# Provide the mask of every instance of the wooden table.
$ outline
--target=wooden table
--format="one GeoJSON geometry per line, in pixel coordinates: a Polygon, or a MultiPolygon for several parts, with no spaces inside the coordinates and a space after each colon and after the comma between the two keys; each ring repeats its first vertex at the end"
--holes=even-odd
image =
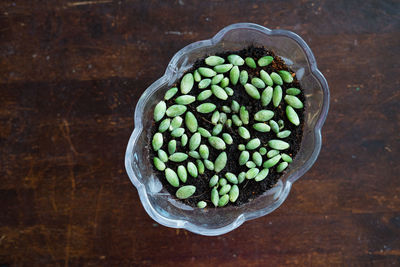
{"type": "Polygon", "coordinates": [[[71,1],[45,1],[35,4],[28,0],[0,2],[0,178],[0,266],[115,266],[138,265],[235,266],[348,265],[362,266],[379,265],[400,265],[400,114],[400,55],[400,1],[230,1],[123,1],[99,0],[75,2],[71,1]],[[156,79],[161,76],[174,53],[191,42],[209,38],[226,25],[244,20],[273,28],[288,29],[300,34],[313,50],[321,70],[327,78],[331,92],[331,107],[323,131],[323,147],[318,160],[309,172],[295,184],[286,202],[272,214],[246,223],[231,233],[217,237],[204,237],[182,230],[170,229],[157,224],[146,214],[124,168],[124,151],[133,126],[133,111],[142,92],[156,79]]]}

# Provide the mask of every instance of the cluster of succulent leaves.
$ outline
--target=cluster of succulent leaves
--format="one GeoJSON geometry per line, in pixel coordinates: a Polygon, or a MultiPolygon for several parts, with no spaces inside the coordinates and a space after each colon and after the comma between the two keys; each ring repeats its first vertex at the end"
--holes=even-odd
{"type": "MultiPolygon", "coordinates": [[[[259,77],[254,77],[249,80],[249,75],[245,69],[239,70],[245,63],[249,68],[264,67],[270,64],[275,59],[270,56],[261,57],[257,61],[250,57],[244,59],[238,55],[232,54],[225,59],[218,56],[208,56],[204,62],[210,67],[201,67],[183,76],[178,87],[173,87],[166,92],[164,98],[154,107],[154,119],[158,126],[158,132],[152,137],[152,147],[157,154],[154,158],[154,165],[157,170],[164,172],[165,178],[170,185],[177,188],[175,196],[180,199],[190,198],[196,191],[196,187],[187,183],[189,175],[195,178],[204,173],[205,169],[215,172],[213,176],[209,177],[209,186],[212,188],[210,198],[212,204],[217,207],[222,207],[237,200],[240,192],[238,185],[246,179],[253,179],[258,182],[264,180],[268,175],[272,167],[279,173],[283,172],[293,160],[288,154],[284,153],[291,146],[283,140],[291,135],[291,130],[284,130],[284,120],[273,121],[275,113],[271,109],[278,107],[282,100],[286,102],[286,115],[289,121],[296,126],[300,126],[300,120],[295,109],[303,109],[303,103],[297,96],[302,92],[297,88],[289,88],[284,93],[281,87],[284,83],[292,83],[294,75],[285,70],[268,73],[261,68],[259,77]],[[238,147],[240,153],[238,165],[244,165],[248,168],[247,172],[235,173],[227,171],[223,178],[218,175],[226,166],[229,157],[225,151],[227,146],[233,145],[233,139],[231,135],[223,130],[227,127],[234,128],[242,139],[238,147]],[[255,123],[249,125],[249,112],[244,105],[228,98],[236,92],[228,86],[239,84],[243,85],[242,89],[255,101],[261,101],[262,109],[253,114],[255,123]],[[259,132],[264,133],[272,131],[276,134],[276,138],[269,140],[266,144],[262,144],[259,138],[252,138],[249,129],[250,127],[259,132]],[[211,132],[198,125],[198,115],[212,113],[211,122],[214,126],[211,132]],[[217,99],[227,102],[220,110],[208,99],[214,95],[217,99]],[[166,135],[170,135],[172,139],[168,142],[166,152],[162,148],[166,135]],[[195,86],[202,90],[197,96],[189,94],[195,86]],[[181,164],[175,170],[167,166],[169,161],[181,164]],[[195,113],[188,110],[187,105],[197,102],[195,113]],[[210,158],[210,148],[218,151],[218,156],[214,159],[210,158]],[[179,146],[188,148],[189,153],[179,152],[179,146]],[[173,99],[175,103],[167,107],[166,101],[173,99]]],[[[202,208],[207,207],[207,202],[199,200],[197,207],[202,208]]]]}

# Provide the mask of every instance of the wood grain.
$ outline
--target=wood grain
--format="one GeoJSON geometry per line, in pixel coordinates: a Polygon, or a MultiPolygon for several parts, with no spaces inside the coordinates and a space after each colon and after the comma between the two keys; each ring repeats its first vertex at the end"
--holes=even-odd
{"type": "Polygon", "coordinates": [[[60,1],[37,2],[21,0],[0,2],[0,204],[0,266],[177,266],[189,265],[202,266],[333,266],[400,266],[400,93],[400,1],[152,1],[60,1]],[[310,46],[330,86],[331,106],[323,131],[323,147],[317,162],[307,174],[295,184],[286,202],[272,214],[245,224],[231,233],[218,237],[202,237],[186,231],[166,228],[153,222],[142,208],[135,188],[131,184],[123,167],[125,147],[133,127],[133,111],[142,92],[161,75],[173,54],[189,43],[209,38],[226,25],[245,21],[254,22],[272,28],[288,29],[300,34],[310,46]]]}

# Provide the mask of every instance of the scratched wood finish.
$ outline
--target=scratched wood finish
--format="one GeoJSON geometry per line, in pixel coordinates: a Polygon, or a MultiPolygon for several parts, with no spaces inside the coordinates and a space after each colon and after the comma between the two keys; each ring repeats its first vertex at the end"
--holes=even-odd
{"type": "Polygon", "coordinates": [[[313,265],[318,266],[341,265],[369,266],[376,265],[400,265],[400,139],[400,95],[399,88],[400,64],[400,5],[399,1],[158,1],[43,1],[39,3],[22,0],[0,3],[0,233],[0,266],[124,266],[128,265],[267,266],[313,265]],[[153,222],[142,208],[136,190],[131,184],[124,170],[125,147],[133,127],[133,111],[138,99],[147,86],[160,76],[174,53],[191,42],[208,38],[227,24],[250,21],[272,28],[288,29],[300,34],[310,46],[330,86],[332,100],[328,118],[323,129],[323,147],[318,160],[309,172],[295,184],[286,202],[272,214],[246,223],[231,233],[218,237],[203,237],[186,231],[166,228],[153,222]]]}

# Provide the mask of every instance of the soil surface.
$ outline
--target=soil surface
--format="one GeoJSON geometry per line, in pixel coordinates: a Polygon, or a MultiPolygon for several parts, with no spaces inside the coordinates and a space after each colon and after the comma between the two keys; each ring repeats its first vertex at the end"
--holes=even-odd
{"type": "MultiPolygon", "coordinates": [[[[273,118],[276,122],[280,119],[284,121],[284,130],[291,130],[291,135],[283,140],[290,144],[290,148],[282,152],[289,155],[294,159],[300,147],[303,131],[304,109],[295,109],[301,121],[300,126],[296,126],[289,122],[285,114],[286,102],[282,99],[281,104],[276,108],[272,105],[272,101],[267,107],[262,107],[260,100],[256,100],[252,98],[247,94],[242,85],[239,83],[235,86],[230,83],[228,86],[234,90],[234,95],[224,101],[217,98],[214,95],[200,103],[211,102],[217,105],[217,109],[221,112],[221,107],[225,105],[230,107],[232,100],[236,100],[240,105],[244,105],[249,112],[250,118],[249,125],[246,127],[250,132],[252,139],[258,137],[261,141],[261,145],[270,150],[266,143],[272,139],[279,139],[273,131],[266,133],[262,133],[254,130],[251,126],[255,123],[254,118],[254,114],[258,111],[264,109],[273,110],[275,114],[273,118]]],[[[254,77],[259,77],[260,70],[263,69],[269,73],[281,70],[286,70],[292,73],[294,72],[285,65],[284,61],[272,52],[262,47],[249,47],[239,51],[229,51],[217,55],[226,59],[224,63],[229,63],[227,59],[228,55],[235,54],[240,55],[244,60],[247,56],[254,58],[256,62],[260,57],[268,55],[275,57],[273,62],[267,66],[254,69],[249,67],[245,64],[239,67],[240,70],[247,70],[249,77],[248,82],[254,77]]],[[[229,205],[240,205],[253,199],[274,186],[277,182],[284,172],[280,173],[276,172],[276,165],[271,168],[267,177],[262,181],[258,182],[246,179],[243,183],[239,184],[239,197],[235,203],[229,202],[229,205]]],[[[238,135],[236,126],[233,123],[231,128],[224,126],[223,131],[218,136],[225,132],[230,134],[234,140],[232,145],[227,145],[226,151],[228,156],[228,161],[226,167],[218,174],[220,178],[224,176],[227,171],[237,175],[241,172],[249,170],[245,165],[241,166],[237,163],[241,152],[237,149],[239,144],[245,144],[248,142],[238,135]]],[[[207,207],[214,207],[210,199],[211,189],[208,184],[210,179],[216,172],[207,170],[196,178],[191,177],[188,173],[188,179],[185,185],[193,185],[197,187],[194,196],[182,201],[194,207],[198,201],[203,200],[207,202],[207,207]]],[[[201,114],[196,111],[199,101],[193,103],[186,106],[196,116],[199,126],[204,128],[211,132],[214,126],[211,122],[212,113],[206,114],[201,114]]],[[[176,139],[177,143],[177,151],[187,153],[189,152],[188,145],[183,148],[180,144],[180,138],[172,138],[170,134],[163,134],[164,138],[164,142],[162,149],[167,152],[167,144],[172,139],[176,139]]],[[[302,91],[297,97],[304,103],[305,99],[301,87],[295,76],[293,82],[289,84],[285,83],[281,86],[285,97],[285,89],[293,87],[298,88],[302,91]]],[[[164,187],[174,196],[177,189],[169,184],[165,178],[164,173],[154,169],[157,174],[164,187]]],[[[207,145],[210,151],[209,160],[214,161],[221,151],[217,150],[210,146],[207,139],[203,138],[201,143],[207,145]]],[[[195,159],[190,157],[185,161],[179,164],[169,161],[165,164],[170,168],[176,171],[179,165],[186,165],[189,160],[196,164],[195,159]]],[[[204,59],[199,59],[188,72],[192,72],[199,67],[210,67],[205,64],[204,59]]],[[[154,122],[152,131],[149,137],[149,147],[151,147],[151,138],[157,132],[159,123],[154,122]]],[[[196,96],[205,89],[199,89],[196,82],[189,94],[196,96]]],[[[179,90],[175,97],[166,102],[168,107],[175,104],[175,98],[180,95],[179,90]]],[[[185,131],[189,138],[193,135],[190,131],[186,130],[185,131]]],[[[263,162],[268,159],[267,155],[263,155],[263,162]]],[[[179,88],[180,80],[174,85],[179,88]]],[[[151,155],[155,156],[158,154],[153,151],[151,155]]],[[[224,76],[230,76],[228,71],[224,76]]],[[[180,116],[184,118],[184,114],[180,116]]],[[[232,117],[228,114],[228,118],[232,117]]],[[[150,158],[151,162],[154,158],[150,158]]]]}

